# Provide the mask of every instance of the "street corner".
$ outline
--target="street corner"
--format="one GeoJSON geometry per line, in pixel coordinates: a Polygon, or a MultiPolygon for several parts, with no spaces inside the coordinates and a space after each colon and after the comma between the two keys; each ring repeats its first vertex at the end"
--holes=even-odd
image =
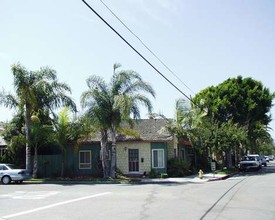
{"type": "Polygon", "coordinates": [[[224,180],[230,177],[230,175],[226,174],[206,174],[204,177],[208,179],[208,181],[215,181],[224,180]]]}

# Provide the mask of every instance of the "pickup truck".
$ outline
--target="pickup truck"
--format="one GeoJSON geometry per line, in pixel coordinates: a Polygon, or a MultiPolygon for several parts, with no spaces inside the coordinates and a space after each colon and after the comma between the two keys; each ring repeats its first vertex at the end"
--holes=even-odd
{"type": "Polygon", "coordinates": [[[246,155],[248,156],[244,156],[239,163],[239,167],[240,171],[254,170],[258,170],[261,169],[262,166],[261,161],[259,155],[246,155]]]}

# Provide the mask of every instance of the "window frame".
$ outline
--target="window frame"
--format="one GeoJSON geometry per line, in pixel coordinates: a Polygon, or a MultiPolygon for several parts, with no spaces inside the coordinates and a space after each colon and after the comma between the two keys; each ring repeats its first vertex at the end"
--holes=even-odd
{"type": "Polygon", "coordinates": [[[5,154],[6,148],[4,148],[0,147],[0,157],[1,157],[5,154]]]}
{"type": "Polygon", "coordinates": [[[164,149],[152,149],[152,168],[157,169],[165,168],[165,153],[164,149]],[[162,162],[163,166],[159,166],[159,161],[160,157],[158,152],[157,154],[157,157],[158,161],[157,159],[158,163],[156,167],[154,164],[154,151],[159,152],[161,151],[162,153],[162,162]]]}
{"type": "Polygon", "coordinates": [[[92,167],[92,151],[90,150],[79,150],[79,169],[83,170],[84,169],[91,169],[92,167]],[[89,163],[86,163],[82,162],[81,164],[81,153],[89,153],[89,163]],[[89,167],[81,167],[81,165],[89,165],[89,167]]]}

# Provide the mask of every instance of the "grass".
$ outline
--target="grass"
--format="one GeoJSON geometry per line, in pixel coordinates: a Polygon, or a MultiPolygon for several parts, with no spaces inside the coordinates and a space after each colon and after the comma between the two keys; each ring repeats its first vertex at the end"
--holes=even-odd
{"type": "Polygon", "coordinates": [[[35,178],[30,179],[29,181],[33,183],[37,183],[56,182],[69,182],[67,183],[81,182],[86,183],[84,182],[101,183],[111,183],[115,184],[124,183],[136,183],[140,182],[140,179],[135,178],[119,177],[115,179],[109,178],[106,179],[102,178],[83,177],[70,178],[66,177],[66,178],[57,177],[55,178],[39,178],[33,179],[35,178]]]}
{"type": "Polygon", "coordinates": [[[230,169],[226,169],[215,171],[215,174],[222,174],[229,175],[239,170],[235,168],[228,168],[230,169]]]}

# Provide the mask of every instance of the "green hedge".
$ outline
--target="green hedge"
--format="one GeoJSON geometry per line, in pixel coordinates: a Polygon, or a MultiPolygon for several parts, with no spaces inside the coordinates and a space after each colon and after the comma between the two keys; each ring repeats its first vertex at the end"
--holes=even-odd
{"type": "Polygon", "coordinates": [[[193,173],[192,171],[191,164],[190,162],[182,160],[175,158],[168,160],[167,169],[168,173],[167,171],[169,177],[181,177],[189,175],[193,173]]]}

